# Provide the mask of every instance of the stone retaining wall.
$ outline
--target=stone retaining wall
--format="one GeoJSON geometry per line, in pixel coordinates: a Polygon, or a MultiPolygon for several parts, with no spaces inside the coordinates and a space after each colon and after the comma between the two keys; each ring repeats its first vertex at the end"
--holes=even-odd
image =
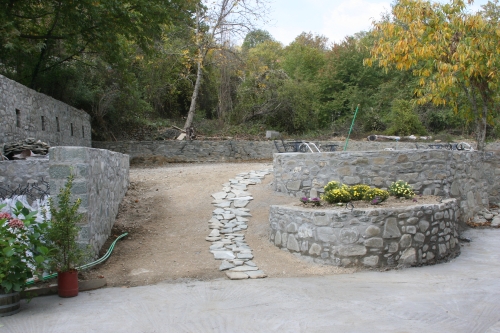
{"type": "Polygon", "coordinates": [[[0,133],[0,143],[12,142],[30,137],[42,140],[52,146],[91,146],[91,134],[90,115],[83,111],[74,108],[62,102],[28,88],[12,80],[0,75],[0,126],[2,133],[0,133]]]}
{"type": "MultiPolygon", "coordinates": [[[[238,140],[210,141],[174,141],[125,141],[113,142],[93,141],[92,144],[94,148],[106,149],[130,155],[132,163],[140,162],[148,160],[152,162],[232,162],[252,160],[271,160],[277,151],[273,141],[242,141],[238,140]]],[[[350,141],[348,147],[348,151],[382,150],[387,148],[398,149],[416,149],[416,144],[409,142],[384,142],[350,141]]],[[[314,141],[318,145],[335,144],[339,145],[339,149],[343,149],[345,141],[314,141]]],[[[422,148],[422,142],[417,145],[422,148]]]]}
{"type": "Polygon", "coordinates": [[[75,175],[72,193],[81,199],[80,213],[84,213],[84,219],[81,224],[81,230],[78,241],[83,244],[90,244],[96,256],[109,236],[117,214],[119,205],[127,190],[129,183],[129,156],[105,150],[82,147],[54,147],[49,150],[50,158],[49,162],[50,168],[50,190],[52,198],[56,196],[64,185],[71,172],[75,175]]]}
{"type": "Polygon", "coordinates": [[[489,202],[490,204],[494,204],[500,207],[500,149],[495,151],[486,151],[483,156],[483,174],[488,186],[489,202]]]}
{"type": "Polygon", "coordinates": [[[439,204],[417,205],[401,208],[382,208],[346,210],[310,209],[299,206],[270,206],[271,241],[277,246],[316,263],[348,267],[352,266],[371,267],[389,267],[436,263],[454,257],[460,253],[460,246],[458,240],[458,227],[456,223],[460,216],[460,211],[456,199],[448,199],[439,204]]]}
{"type": "Polygon", "coordinates": [[[41,184],[42,179],[43,180],[48,182],[49,178],[49,161],[48,157],[43,159],[29,160],[0,161],[0,187],[7,189],[15,189],[20,187],[24,187],[29,184],[34,184],[36,183],[41,184]]]}
{"type": "MultiPolygon", "coordinates": [[[[399,150],[397,151],[341,152],[314,154],[286,153],[288,154],[274,154],[274,180],[273,184],[275,191],[282,192],[297,197],[316,197],[321,195],[323,188],[329,181],[334,180],[350,185],[361,183],[381,188],[387,188],[393,182],[401,179],[409,183],[417,193],[428,195],[435,195],[447,198],[457,198],[461,213],[461,218],[460,222],[464,223],[483,207],[488,207],[489,203],[488,183],[494,182],[498,179],[487,179],[484,171],[485,167],[483,153],[475,152],[439,150],[399,150]]],[[[491,163],[497,163],[494,157],[490,158],[491,163]]]]}

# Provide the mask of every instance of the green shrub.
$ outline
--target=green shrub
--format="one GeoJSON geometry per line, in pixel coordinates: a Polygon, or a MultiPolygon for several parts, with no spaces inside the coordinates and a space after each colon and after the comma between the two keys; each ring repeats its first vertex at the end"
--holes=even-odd
{"type": "Polygon", "coordinates": [[[343,188],[336,188],[338,189],[333,189],[329,191],[325,192],[321,199],[329,203],[332,203],[347,202],[351,201],[351,196],[348,190],[347,190],[343,188]]]}
{"type": "Polygon", "coordinates": [[[411,186],[407,182],[400,180],[397,181],[392,183],[390,187],[389,188],[389,193],[397,197],[412,198],[415,194],[411,186]]]}
{"type": "Polygon", "coordinates": [[[370,189],[366,191],[363,197],[363,200],[368,201],[370,201],[376,198],[377,197],[381,200],[379,201],[384,201],[388,199],[389,197],[389,192],[385,190],[383,190],[376,188],[370,188],[370,189]]]}
{"type": "Polygon", "coordinates": [[[387,134],[392,135],[399,135],[403,136],[408,135],[425,135],[426,131],[422,123],[419,118],[419,116],[412,106],[410,102],[405,100],[395,99],[393,103],[390,114],[391,126],[387,131],[387,134]]]}
{"type": "Polygon", "coordinates": [[[370,188],[370,186],[363,184],[357,184],[359,185],[355,185],[349,188],[349,192],[353,201],[356,200],[362,200],[364,195],[370,188]]]}

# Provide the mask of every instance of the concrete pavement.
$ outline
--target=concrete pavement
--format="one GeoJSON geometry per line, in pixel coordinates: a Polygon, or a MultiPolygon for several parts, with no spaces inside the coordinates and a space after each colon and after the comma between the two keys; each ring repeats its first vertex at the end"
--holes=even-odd
{"type": "Polygon", "coordinates": [[[461,255],[449,263],[384,272],[363,272],[354,274],[301,278],[249,280],[236,281],[224,280],[167,284],[130,288],[110,288],[81,293],[77,298],[65,299],[54,296],[40,297],[32,300],[29,304],[23,303],[21,312],[9,317],[0,318],[0,333],[63,332],[421,332],[500,332],[500,229],[470,230],[465,234],[474,241],[463,246],[461,255]]]}

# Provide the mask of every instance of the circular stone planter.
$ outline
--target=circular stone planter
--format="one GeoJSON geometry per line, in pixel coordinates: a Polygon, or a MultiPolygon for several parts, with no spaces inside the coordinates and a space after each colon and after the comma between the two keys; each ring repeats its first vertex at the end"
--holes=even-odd
{"type": "Polygon", "coordinates": [[[458,240],[458,219],[460,215],[458,204],[455,199],[447,199],[439,203],[393,208],[370,208],[347,210],[349,209],[316,209],[294,206],[270,206],[271,241],[277,246],[317,263],[348,267],[354,266],[372,268],[406,266],[425,264],[432,264],[455,257],[461,252],[458,240]]]}

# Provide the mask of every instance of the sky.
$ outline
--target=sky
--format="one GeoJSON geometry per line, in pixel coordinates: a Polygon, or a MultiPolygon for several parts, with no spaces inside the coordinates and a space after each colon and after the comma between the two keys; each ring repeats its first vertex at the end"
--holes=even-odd
{"type": "MultiPolygon", "coordinates": [[[[293,41],[297,36],[303,32],[310,32],[328,37],[331,42],[340,42],[347,36],[352,35],[357,32],[370,30],[372,21],[380,19],[381,13],[390,11],[391,0],[271,0],[270,7],[271,11],[270,18],[270,23],[261,28],[268,31],[275,39],[286,45],[293,41]]],[[[472,10],[480,9],[480,5],[487,3],[487,0],[475,0],[472,10]]],[[[445,0],[439,2],[446,2],[445,0]]]]}

